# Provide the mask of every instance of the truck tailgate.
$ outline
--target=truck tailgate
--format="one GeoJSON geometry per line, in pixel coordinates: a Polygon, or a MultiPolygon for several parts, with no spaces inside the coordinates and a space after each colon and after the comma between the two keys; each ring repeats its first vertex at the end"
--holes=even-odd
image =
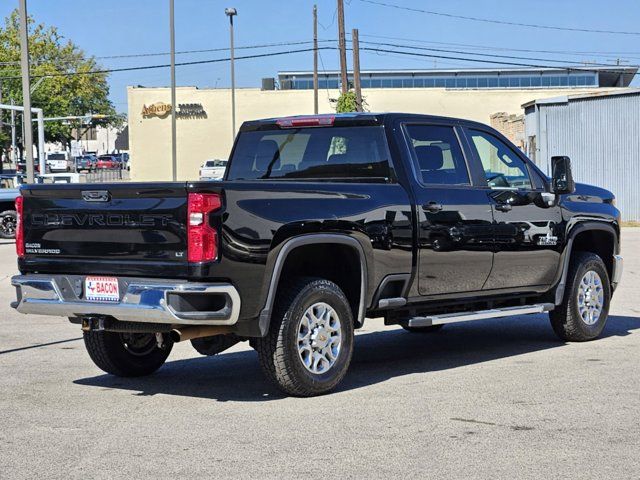
{"type": "Polygon", "coordinates": [[[33,185],[22,189],[24,226],[25,258],[21,260],[21,268],[27,271],[45,271],[121,274],[156,276],[184,276],[187,272],[187,193],[185,183],[114,183],[104,184],[33,185]]]}

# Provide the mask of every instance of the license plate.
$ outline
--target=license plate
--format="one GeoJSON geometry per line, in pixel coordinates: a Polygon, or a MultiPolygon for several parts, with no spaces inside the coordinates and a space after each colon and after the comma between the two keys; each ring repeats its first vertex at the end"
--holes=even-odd
{"type": "Polygon", "coordinates": [[[85,278],[85,299],[90,301],[111,302],[116,302],[120,301],[118,280],[114,277],[89,276],[85,278]]]}

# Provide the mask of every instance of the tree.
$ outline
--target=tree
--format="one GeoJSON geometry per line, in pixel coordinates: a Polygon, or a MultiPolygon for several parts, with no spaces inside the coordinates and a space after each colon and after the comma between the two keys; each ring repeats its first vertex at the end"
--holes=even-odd
{"type": "MultiPolygon", "coordinates": [[[[336,106],[336,112],[340,113],[357,112],[357,107],[356,96],[355,91],[349,90],[345,93],[340,95],[337,101],[336,106]]],[[[367,104],[363,96],[362,101],[363,112],[366,108],[367,104]]]]}
{"type": "MultiPolygon", "coordinates": [[[[55,27],[48,27],[42,23],[36,24],[33,18],[28,18],[32,92],[32,106],[42,108],[46,117],[84,115],[88,113],[97,113],[109,116],[115,115],[115,110],[109,98],[109,87],[106,73],[78,75],[60,75],[60,73],[79,73],[100,70],[99,66],[93,57],[88,57],[85,52],[71,41],[64,38],[55,27]]],[[[16,105],[22,105],[22,90],[20,72],[19,13],[15,9],[5,20],[4,26],[0,28],[0,74],[3,92],[3,103],[9,103],[12,98],[16,105]]],[[[72,130],[75,125],[61,122],[45,122],[45,141],[58,141],[68,146],[72,138],[72,130]]],[[[94,122],[96,124],[109,125],[120,120],[108,117],[94,122]]],[[[7,134],[0,132],[0,138],[6,149],[7,134]]]]}

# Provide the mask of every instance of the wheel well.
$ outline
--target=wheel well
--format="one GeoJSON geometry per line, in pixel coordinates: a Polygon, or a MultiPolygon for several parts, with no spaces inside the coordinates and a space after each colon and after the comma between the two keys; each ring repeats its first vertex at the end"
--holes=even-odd
{"type": "Polygon", "coordinates": [[[613,269],[614,241],[614,235],[610,232],[603,230],[587,230],[577,234],[573,241],[572,254],[579,251],[595,253],[603,260],[610,278],[612,277],[613,269]]]}
{"type": "Polygon", "coordinates": [[[333,282],[339,286],[345,294],[351,307],[354,318],[357,322],[361,292],[361,264],[358,252],[351,246],[340,244],[322,244],[303,245],[292,250],[287,256],[281,271],[276,295],[277,299],[278,291],[284,280],[302,276],[317,277],[323,278],[333,282]]]}

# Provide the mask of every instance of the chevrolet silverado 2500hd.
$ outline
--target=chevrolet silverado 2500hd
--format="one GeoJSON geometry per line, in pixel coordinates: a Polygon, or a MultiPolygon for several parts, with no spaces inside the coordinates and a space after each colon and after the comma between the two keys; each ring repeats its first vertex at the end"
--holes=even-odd
{"type": "Polygon", "coordinates": [[[12,279],[18,295],[13,305],[21,313],[65,316],[82,326],[86,348],[95,365],[116,376],[150,375],[164,363],[174,342],[189,340],[200,354],[213,355],[242,340],[256,348],[264,373],[286,393],[308,397],[332,390],[346,374],[354,348],[354,331],[369,317],[384,317],[387,324],[398,324],[410,332],[430,332],[447,323],[549,312],[552,328],[563,341],[594,340],[604,328],[612,295],[620,279],[623,261],[619,254],[619,214],[612,194],[604,189],[574,183],[568,157],[553,157],[553,178],[548,178],[500,133],[482,124],[464,120],[409,114],[363,114],[290,117],[244,122],[236,139],[223,182],[26,185],[18,199],[17,251],[20,274],[12,279]]]}

